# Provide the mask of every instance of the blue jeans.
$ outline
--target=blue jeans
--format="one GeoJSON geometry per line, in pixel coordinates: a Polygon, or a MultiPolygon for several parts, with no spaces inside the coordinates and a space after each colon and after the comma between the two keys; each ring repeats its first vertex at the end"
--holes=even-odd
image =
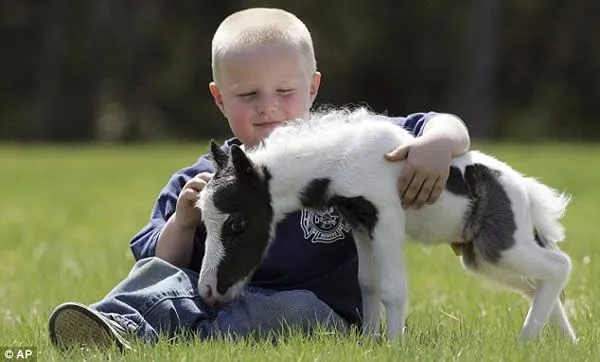
{"type": "Polygon", "coordinates": [[[101,301],[89,306],[116,322],[129,332],[146,342],[157,343],[159,335],[172,337],[181,332],[192,332],[201,339],[223,336],[242,337],[251,335],[264,336],[285,333],[290,327],[308,332],[318,326],[339,331],[347,331],[348,324],[327,305],[316,297],[312,292],[300,290],[288,291],[273,291],[251,287],[247,288],[243,296],[217,310],[211,310],[202,302],[197,289],[198,274],[190,270],[178,268],[158,258],[148,258],[137,261],[129,275],[101,301]]]}

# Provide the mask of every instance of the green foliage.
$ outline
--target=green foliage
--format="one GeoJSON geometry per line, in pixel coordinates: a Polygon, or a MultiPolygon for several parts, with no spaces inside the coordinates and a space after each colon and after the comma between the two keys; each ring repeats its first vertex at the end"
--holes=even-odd
{"type": "MultiPolygon", "coordinates": [[[[596,320],[600,314],[600,250],[596,244],[600,234],[596,211],[599,198],[600,170],[595,166],[600,154],[600,147],[577,145],[480,145],[482,149],[507,161],[523,172],[537,176],[550,185],[574,194],[574,201],[565,220],[569,239],[561,246],[572,256],[574,269],[567,291],[567,309],[580,340],[576,347],[562,340],[549,329],[539,343],[525,346],[516,344],[516,337],[527,310],[527,302],[515,294],[487,287],[462,271],[457,259],[448,247],[425,248],[410,244],[406,252],[410,279],[409,332],[403,344],[389,344],[366,340],[356,334],[349,336],[332,335],[321,332],[310,338],[293,332],[290,337],[278,339],[276,344],[264,341],[161,342],[158,346],[136,345],[134,351],[123,356],[114,351],[108,354],[108,359],[144,360],[237,361],[345,361],[398,360],[421,361],[447,360],[468,361],[595,361],[600,354],[600,327],[596,320]]],[[[0,346],[36,346],[40,361],[70,359],[107,360],[100,352],[60,354],[51,347],[47,334],[47,317],[56,304],[71,300],[89,304],[99,300],[126,276],[133,262],[127,243],[130,237],[146,223],[156,195],[174,170],[194,162],[208,147],[203,145],[104,147],[0,147],[1,172],[0,183],[0,346]]]]}
{"type": "Polygon", "coordinates": [[[0,4],[0,40],[6,50],[0,58],[0,139],[67,141],[105,140],[118,142],[161,139],[203,139],[228,134],[227,127],[209,94],[211,38],[219,23],[233,11],[252,6],[280,7],[296,13],[309,27],[313,35],[319,70],[324,76],[317,104],[367,103],[376,111],[402,115],[418,111],[435,110],[459,114],[466,121],[475,137],[488,138],[598,139],[600,135],[596,114],[597,101],[600,97],[600,48],[597,35],[600,31],[600,3],[596,0],[558,1],[486,0],[466,2],[430,1],[308,1],[270,0],[180,1],[150,0],[132,3],[117,0],[49,1],[42,6],[32,1],[7,1],[0,4]]]}

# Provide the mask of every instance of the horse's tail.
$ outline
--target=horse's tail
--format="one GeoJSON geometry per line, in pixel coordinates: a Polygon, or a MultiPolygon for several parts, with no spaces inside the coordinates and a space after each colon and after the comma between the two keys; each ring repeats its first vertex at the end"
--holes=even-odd
{"type": "Polygon", "coordinates": [[[571,201],[571,196],[565,193],[561,193],[556,190],[545,185],[533,178],[525,178],[525,183],[530,203],[530,211],[534,228],[540,240],[543,245],[553,245],[565,239],[565,230],[560,221],[564,215],[568,206],[571,201]]]}

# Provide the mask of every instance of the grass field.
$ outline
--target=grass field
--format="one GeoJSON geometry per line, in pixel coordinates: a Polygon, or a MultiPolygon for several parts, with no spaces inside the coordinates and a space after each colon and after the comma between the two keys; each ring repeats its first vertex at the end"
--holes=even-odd
{"type": "MultiPolygon", "coordinates": [[[[464,273],[449,247],[426,248],[410,245],[407,252],[410,287],[409,314],[410,332],[402,346],[363,340],[355,336],[338,336],[321,333],[309,338],[296,334],[275,345],[266,342],[248,341],[233,343],[221,341],[174,344],[163,342],[156,346],[136,345],[135,350],[123,356],[113,350],[107,358],[148,361],[187,360],[225,361],[238,360],[263,361],[272,360],[317,361],[386,360],[425,361],[595,361],[600,360],[600,326],[597,321],[600,316],[600,246],[595,244],[600,237],[600,220],[598,216],[600,197],[600,147],[577,145],[487,145],[480,148],[509,162],[522,172],[539,177],[550,185],[574,194],[574,201],[565,220],[569,239],[562,246],[572,256],[574,269],[567,290],[567,310],[581,342],[575,346],[563,341],[549,329],[539,343],[520,345],[515,342],[527,309],[527,302],[515,294],[490,288],[464,273]]],[[[146,222],[157,194],[174,170],[192,163],[206,149],[205,145],[106,147],[56,147],[50,146],[22,147],[0,146],[0,346],[36,346],[39,361],[71,359],[107,359],[101,354],[61,354],[52,348],[47,335],[47,317],[56,304],[70,300],[88,304],[99,300],[127,274],[133,262],[127,242],[146,222]]]]}

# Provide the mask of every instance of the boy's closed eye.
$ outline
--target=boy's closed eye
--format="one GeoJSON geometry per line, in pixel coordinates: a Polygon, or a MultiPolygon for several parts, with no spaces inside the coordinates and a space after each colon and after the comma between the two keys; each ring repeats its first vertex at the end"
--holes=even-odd
{"type": "Polygon", "coordinates": [[[256,91],[249,91],[251,92],[246,92],[238,94],[237,97],[249,99],[254,97],[258,94],[257,93],[256,91]]]}
{"type": "MultiPolygon", "coordinates": [[[[259,92],[255,91],[248,91],[250,92],[245,92],[237,94],[237,97],[245,99],[251,99],[257,96],[259,92]]],[[[280,88],[282,89],[277,89],[276,92],[281,95],[287,95],[291,94],[296,90],[292,88],[280,88]]]]}
{"type": "Polygon", "coordinates": [[[285,88],[283,89],[279,89],[276,91],[280,94],[287,95],[287,94],[291,94],[294,90],[293,88],[285,88]]]}

